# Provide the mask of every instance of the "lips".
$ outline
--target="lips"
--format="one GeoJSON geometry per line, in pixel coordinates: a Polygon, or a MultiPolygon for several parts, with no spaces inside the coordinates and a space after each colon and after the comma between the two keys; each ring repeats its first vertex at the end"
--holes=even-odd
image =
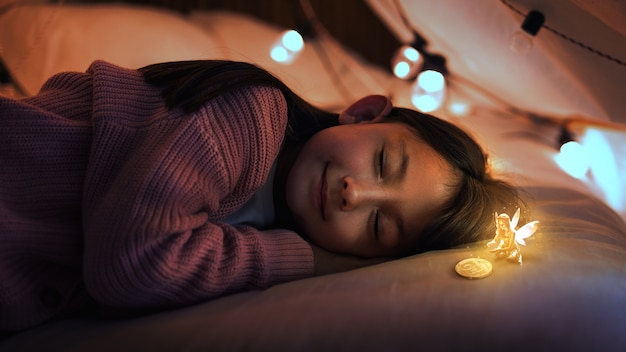
{"type": "Polygon", "coordinates": [[[320,208],[320,212],[323,220],[325,220],[325,210],[327,199],[327,189],[326,172],[328,167],[328,163],[327,162],[322,173],[321,177],[319,190],[320,194],[320,205],[319,203],[320,208]]]}

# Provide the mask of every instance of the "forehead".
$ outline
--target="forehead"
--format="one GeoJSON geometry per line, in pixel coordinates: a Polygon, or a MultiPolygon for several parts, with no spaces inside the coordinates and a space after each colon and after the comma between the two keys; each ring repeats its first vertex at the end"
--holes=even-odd
{"type": "Polygon", "coordinates": [[[417,137],[418,135],[413,128],[406,124],[401,122],[395,121],[383,121],[379,122],[373,123],[368,123],[358,124],[358,125],[378,130],[382,133],[396,133],[409,134],[413,135],[417,137]]]}
{"type": "Polygon", "coordinates": [[[417,142],[424,143],[424,142],[417,132],[411,127],[401,122],[389,121],[383,121],[385,122],[367,123],[362,123],[347,125],[343,125],[342,127],[350,129],[355,133],[351,136],[354,138],[363,138],[365,139],[373,137],[388,138],[391,140],[403,139],[407,142],[417,142]]]}

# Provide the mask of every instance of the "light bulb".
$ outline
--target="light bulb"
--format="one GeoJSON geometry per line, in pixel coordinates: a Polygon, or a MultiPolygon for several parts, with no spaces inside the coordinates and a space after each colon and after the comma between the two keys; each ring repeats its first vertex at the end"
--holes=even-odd
{"type": "Polygon", "coordinates": [[[442,73],[432,70],[426,70],[419,74],[413,87],[411,99],[412,104],[420,111],[426,113],[437,110],[443,103],[446,95],[445,86],[445,79],[442,73]]]}
{"type": "Polygon", "coordinates": [[[566,173],[575,178],[580,179],[585,177],[590,167],[586,152],[582,145],[575,141],[570,141],[560,146],[560,152],[554,156],[554,160],[566,173]]]}
{"type": "Polygon", "coordinates": [[[422,95],[414,94],[411,99],[412,104],[420,111],[426,113],[434,111],[439,107],[440,107],[441,103],[437,98],[431,95],[427,94],[422,95]]]}
{"type": "Polygon", "coordinates": [[[515,53],[521,55],[525,55],[533,48],[533,37],[536,35],[543,25],[545,19],[542,13],[533,9],[527,15],[519,30],[513,33],[509,41],[509,48],[515,53]]]}
{"type": "Polygon", "coordinates": [[[460,101],[455,101],[457,102],[453,102],[448,105],[448,111],[454,115],[457,116],[463,116],[467,115],[470,111],[470,107],[468,103],[460,101]]]}
{"type": "Polygon", "coordinates": [[[445,79],[443,75],[439,72],[432,70],[427,70],[420,73],[417,79],[417,85],[425,91],[431,93],[443,90],[445,86],[445,79]]]}
{"type": "Polygon", "coordinates": [[[403,45],[397,50],[392,58],[392,70],[395,76],[402,79],[410,79],[414,77],[422,66],[424,59],[417,49],[409,45],[403,45]]]}
{"type": "Polygon", "coordinates": [[[280,34],[279,38],[274,42],[270,50],[270,56],[275,61],[282,64],[290,64],[295,60],[304,47],[304,41],[301,35],[296,30],[286,30],[280,34]]]}
{"type": "Polygon", "coordinates": [[[533,41],[532,37],[525,32],[518,29],[511,37],[509,42],[509,46],[510,50],[517,54],[521,55],[525,55],[532,49],[533,45],[533,41]]]}
{"type": "Polygon", "coordinates": [[[626,204],[626,190],[624,186],[626,183],[626,176],[623,172],[626,165],[625,160],[621,152],[626,151],[626,145],[623,132],[607,130],[602,131],[594,128],[589,128],[581,139],[581,143],[588,152],[593,158],[588,158],[590,173],[593,177],[595,183],[603,192],[604,198],[609,205],[620,212],[623,211],[626,204]]]}

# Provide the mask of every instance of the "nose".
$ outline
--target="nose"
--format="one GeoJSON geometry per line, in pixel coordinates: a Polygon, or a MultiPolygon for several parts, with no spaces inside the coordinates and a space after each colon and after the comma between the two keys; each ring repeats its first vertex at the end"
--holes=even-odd
{"type": "Polygon", "coordinates": [[[363,205],[373,204],[383,199],[384,192],[382,187],[368,183],[355,181],[355,179],[349,176],[345,176],[342,180],[342,184],[340,193],[341,203],[341,210],[345,211],[349,211],[363,205]]]}

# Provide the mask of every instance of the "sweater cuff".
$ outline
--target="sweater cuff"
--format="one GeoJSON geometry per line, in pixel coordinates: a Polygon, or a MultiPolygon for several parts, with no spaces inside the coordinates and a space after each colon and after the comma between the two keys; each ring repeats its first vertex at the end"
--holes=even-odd
{"type": "Polygon", "coordinates": [[[263,245],[265,249],[265,258],[266,272],[272,273],[268,279],[268,286],[280,283],[313,276],[314,274],[314,262],[312,249],[308,242],[294,232],[283,229],[274,229],[263,232],[267,235],[262,237],[263,245]]]}

